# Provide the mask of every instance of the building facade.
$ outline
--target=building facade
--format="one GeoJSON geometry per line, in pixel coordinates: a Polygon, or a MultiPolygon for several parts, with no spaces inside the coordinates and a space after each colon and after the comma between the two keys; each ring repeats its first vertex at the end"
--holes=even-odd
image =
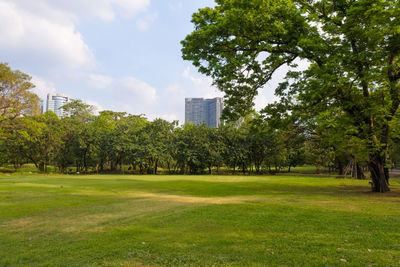
{"type": "Polygon", "coordinates": [[[47,96],[47,100],[46,111],[52,111],[60,118],[62,118],[68,116],[68,115],[62,108],[62,106],[70,102],[71,100],[71,98],[69,96],[61,94],[48,94],[47,96]]]}
{"type": "Polygon", "coordinates": [[[219,97],[211,99],[197,98],[185,98],[185,121],[194,123],[198,125],[204,122],[207,126],[212,127],[218,127],[222,124],[221,117],[222,113],[224,104],[223,103],[223,99],[219,97]]]}

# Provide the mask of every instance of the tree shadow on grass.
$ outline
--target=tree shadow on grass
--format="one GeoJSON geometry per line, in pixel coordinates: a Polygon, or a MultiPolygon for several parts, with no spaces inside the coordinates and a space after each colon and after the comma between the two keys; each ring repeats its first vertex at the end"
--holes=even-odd
{"type": "Polygon", "coordinates": [[[306,184],[285,182],[279,181],[275,182],[270,180],[265,182],[244,182],[208,181],[180,180],[158,181],[130,180],[121,180],[120,183],[110,184],[106,186],[102,186],[96,185],[94,189],[102,191],[118,190],[127,191],[132,190],[160,194],[166,194],[202,197],[223,197],[246,196],[259,195],[266,196],[289,195],[299,197],[316,197],[320,196],[341,197],[356,197],[364,198],[367,196],[372,196],[377,199],[386,199],[391,198],[400,199],[400,190],[399,186],[393,186],[393,191],[385,194],[376,193],[372,193],[368,184],[362,185],[346,184],[346,181],[341,182],[333,185],[319,184],[314,183],[306,184]]]}
{"type": "MultiPolygon", "coordinates": [[[[131,176],[132,179],[98,179],[94,177],[75,179],[68,177],[59,177],[55,178],[45,177],[45,179],[29,177],[31,183],[58,185],[63,193],[72,194],[87,191],[95,194],[110,193],[123,196],[125,194],[134,197],[136,192],[172,195],[183,196],[206,197],[224,197],[247,196],[272,196],[287,195],[293,198],[306,198],[321,197],[325,196],[341,198],[372,198],[375,200],[400,200],[400,185],[396,180],[392,186],[392,191],[384,194],[376,193],[372,193],[368,181],[364,181],[364,184],[356,184],[351,180],[331,180],[311,178],[309,180],[302,177],[300,179],[286,178],[276,178],[266,177],[266,180],[254,181],[226,181],[222,180],[212,181],[207,181],[179,179],[178,175],[175,180],[155,180],[135,179],[131,176]]],[[[18,179],[17,183],[23,183],[25,179],[18,179]]]]}

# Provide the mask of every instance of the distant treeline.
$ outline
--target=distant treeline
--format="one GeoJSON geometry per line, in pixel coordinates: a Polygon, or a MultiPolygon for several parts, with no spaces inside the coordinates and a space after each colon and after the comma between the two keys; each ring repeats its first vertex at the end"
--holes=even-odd
{"type": "Polygon", "coordinates": [[[177,123],[158,119],[151,122],[142,116],[110,111],[103,111],[97,116],[92,114],[92,107],[79,101],[74,101],[64,107],[71,115],[60,120],[52,111],[38,116],[18,117],[3,123],[0,145],[0,163],[5,164],[12,164],[17,168],[25,163],[33,163],[41,172],[45,172],[48,165],[56,166],[60,172],[124,172],[123,166],[129,166],[129,171],[144,174],[157,174],[160,167],[169,173],[195,174],[216,171],[223,167],[224,170],[256,173],[277,172],[283,168],[290,170],[294,166],[307,163],[319,167],[326,167],[343,173],[352,158],[351,154],[336,150],[317,135],[313,135],[305,128],[297,124],[291,124],[281,128],[271,127],[256,113],[238,121],[215,128],[187,123],[179,127],[177,123]]]}

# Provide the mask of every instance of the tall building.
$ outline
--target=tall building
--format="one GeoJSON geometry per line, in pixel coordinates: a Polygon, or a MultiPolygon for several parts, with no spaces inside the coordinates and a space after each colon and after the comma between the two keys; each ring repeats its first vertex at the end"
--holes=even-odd
{"type": "Polygon", "coordinates": [[[211,99],[197,98],[185,98],[185,121],[191,122],[196,124],[200,124],[204,122],[207,126],[212,127],[218,127],[221,123],[221,118],[223,107],[223,99],[219,97],[211,99]]]}
{"type": "Polygon", "coordinates": [[[50,92],[47,96],[47,100],[46,111],[52,111],[60,118],[68,116],[68,115],[61,107],[71,101],[71,98],[69,96],[61,94],[50,94],[50,92]]]}

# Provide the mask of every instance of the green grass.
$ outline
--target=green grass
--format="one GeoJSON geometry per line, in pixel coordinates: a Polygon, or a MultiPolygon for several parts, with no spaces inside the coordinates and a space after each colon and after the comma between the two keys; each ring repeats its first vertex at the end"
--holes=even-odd
{"type": "MultiPolygon", "coordinates": [[[[30,174],[33,173],[38,173],[39,171],[35,166],[34,164],[23,164],[23,165],[16,169],[15,169],[13,165],[10,165],[0,166],[0,173],[18,173],[22,174],[26,173],[30,174]]],[[[53,173],[57,171],[55,167],[53,166],[47,166],[46,169],[47,167],[46,171],[49,173],[53,173]]]]}
{"type": "Polygon", "coordinates": [[[140,176],[92,175],[88,176],[3,174],[0,178],[0,266],[139,266],[146,265],[179,266],[183,265],[202,266],[400,266],[400,180],[392,180],[392,192],[385,194],[373,194],[367,181],[315,177],[255,176],[140,176]]]}

